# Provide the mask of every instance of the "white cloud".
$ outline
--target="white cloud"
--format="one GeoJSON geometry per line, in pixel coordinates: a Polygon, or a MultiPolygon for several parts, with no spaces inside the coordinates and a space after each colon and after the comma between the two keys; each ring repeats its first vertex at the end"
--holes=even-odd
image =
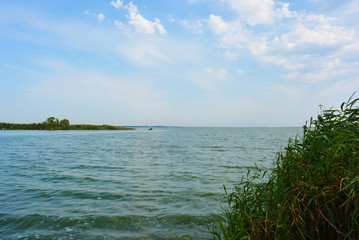
{"type": "Polygon", "coordinates": [[[135,15],[131,15],[131,20],[128,22],[133,25],[134,25],[137,31],[137,32],[142,33],[149,34],[153,34],[155,33],[155,29],[153,24],[149,21],[143,17],[139,14],[133,14],[135,15]]]}
{"type": "Polygon", "coordinates": [[[270,24],[274,22],[275,16],[274,8],[275,6],[274,0],[249,0],[251,1],[245,0],[227,0],[227,1],[233,9],[237,11],[241,19],[242,19],[247,23],[252,26],[259,24],[270,24]]]}
{"type": "Polygon", "coordinates": [[[156,18],[155,17],[155,22],[153,23],[155,28],[157,29],[160,34],[165,34],[166,32],[165,28],[163,26],[160,22],[160,19],[156,18]]]}
{"type": "Polygon", "coordinates": [[[287,72],[283,72],[283,79],[309,84],[316,84],[333,81],[337,77],[349,77],[359,73],[354,67],[359,53],[359,42],[357,33],[354,28],[344,24],[335,15],[329,16],[322,14],[307,13],[303,11],[297,12],[290,9],[290,4],[272,0],[254,0],[250,1],[240,0],[221,0],[227,3],[238,14],[234,20],[228,21],[222,16],[211,14],[208,19],[208,27],[215,35],[223,51],[223,55],[232,60],[237,60],[248,51],[260,64],[272,65],[281,67],[287,72]],[[276,27],[265,26],[253,28],[257,24],[272,25],[276,27]]]}
{"type": "Polygon", "coordinates": [[[253,55],[260,55],[265,54],[268,50],[267,41],[267,37],[258,37],[258,40],[249,41],[249,46],[250,50],[253,55]]]}
{"type": "Polygon", "coordinates": [[[293,17],[296,13],[289,10],[289,3],[283,3],[279,1],[269,0],[221,0],[228,3],[232,9],[238,13],[239,18],[251,26],[254,26],[260,24],[266,24],[264,25],[273,24],[277,19],[288,18],[293,17]]]}
{"type": "Polygon", "coordinates": [[[212,14],[209,17],[208,25],[209,27],[214,33],[219,35],[220,34],[226,33],[228,30],[228,24],[224,22],[220,16],[216,16],[212,14]]]}
{"type": "Polygon", "coordinates": [[[354,30],[349,30],[342,26],[331,25],[327,23],[318,23],[311,28],[309,25],[302,22],[300,22],[293,26],[293,31],[289,31],[289,32],[282,35],[277,44],[291,49],[295,47],[306,45],[327,46],[339,46],[344,44],[349,43],[354,40],[354,30]]]}
{"type": "Polygon", "coordinates": [[[278,18],[289,18],[293,17],[294,14],[296,14],[296,12],[293,12],[289,10],[289,8],[290,4],[288,3],[284,3],[278,2],[278,3],[281,7],[282,8],[277,8],[276,10],[276,14],[278,18]]]}
{"type": "Polygon", "coordinates": [[[220,16],[216,16],[212,14],[209,17],[208,22],[208,26],[211,31],[219,37],[220,42],[220,46],[226,48],[230,48],[234,47],[238,48],[242,47],[242,44],[247,41],[247,34],[242,28],[241,21],[225,22],[220,16]]]}
{"type": "MultiPolygon", "coordinates": [[[[334,18],[323,15],[307,14],[302,10],[299,15],[291,11],[289,5],[281,5],[276,1],[271,15],[276,23],[275,27],[269,26],[250,27],[243,18],[226,15],[208,14],[207,20],[198,20],[193,22],[198,30],[204,30],[206,23],[220,44],[214,45],[211,38],[192,38],[187,35],[178,40],[168,36],[161,40],[152,36],[160,31],[160,21],[153,18],[151,22],[140,14],[137,7],[133,9],[134,17],[119,21],[113,21],[113,25],[123,30],[117,31],[95,24],[77,21],[64,21],[30,13],[25,17],[26,26],[41,34],[37,37],[29,31],[10,31],[9,38],[15,38],[47,46],[75,49],[87,56],[91,54],[105,60],[106,68],[116,69],[112,76],[127,74],[132,71],[131,63],[137,66],[151,67],[151,71],[137,71],[126,81],[119,80],[115,77],[104,76],[91,73],[64,74],[58,72],[71,71],[77,71],[81,57],[72,69],[60,60],[46,60],[46,73],[54,69],[59,73],[49,78],[57,80],[50,86],[45,80],[36,87],[43,88],[43,94],[54,93],[61,95],[58,99],[71,99],[75,103],[83,98],[85,102],[95,98],[102,102],[93,104],[103,108],[109,105],[121,108],[125,105],[136,110],[121,115],[133,117],[127,123],[136,124],[136,119],[142,119],[142,124],[150,119],[137,117],[144,112],[150,116],[156,115],[166,118],[168,109],[173,113],[177,111],[173,102],[167,101],[171,106],[167,109],[166,104],[156,104],[156,83],[150,83],[140,80],[149,76],[159,79],[160,85],[173,89],[177,98],[191,96],[188,105],[192,105],[192,96],[203,94],[197,98],[198,104],[191,108],[197,117],[194,121],[181,99],[183,110],[174,116],[184,115],[183,122],[190,121],[199,125],[209,124],[205,116],[209,116],[213,124],[224,124],[221,118],[232,119],[230,124],[261,124],[265,125],[286,123],[279,116],[295,113],[291,117],[295,123],[301,123],[307,119],[297,107],[303,106],[302,100],[314,106],[342,93],[349,95],[358,88],[359,67],[358,62],[359,48],[357,28],[351,28],[334,18]],[[257,75],[254,71],[262,72],[261,64],[268,64],[282,67],[284,71],[278,71],[275,67],[276,85],[269,88],[268,98],[282,96],[281,101],[267,102],[261,98],[260,92],[274,80],[272,73],[257,75]],[[184,93],[175,88],[186,81],[192,81],[199,87],[210,91],[203,91],[195,87],[184,93]],[[132,20],[147,27],[142,28],[142,33],[152,35],[148,36],[130,34],[126,36],[123,32],[141,31],[136,26],[127,22],[132,20]],[[163,112],[159,115],[146,111],[148,104],[157,106],[151,109],[163,112]],[[202,95],[221,95],[223,99],[212,98],[209,102],[202,95]],[[211,114],[206,107],[209,103],[215,106],[211,114]],[[272,120],[260,118],[263,113],[267,114],[272,120]],[[243,102],[243,97],[250,95],[254,98],[243,102]],[[290,105],[289,112],[283,111],[283,106],[290,105]],[[266,81],[254,81],[263,75],[266,81]],[[298,98],[298,104],[292,104],[292,98],[298,98]],[[237,74],[242,74],[243,69],[246,73],[243,79],[237,74]],[[230,81],[231,77],[241,79],[241,81],[230,81]],[[228,63],[226,58],[239,61],[228,63]],[[176,84],[170,86],[173,81],[184,81],[176,84]],[[77,91],[85,92],[80,98],[77,91]],[[182,69],[179,75],[175,73],[177,69],[182,69]],[[251,103],[256,97],[261,100],[251,103]],[[194,68],[200,70],[187,73],[194,68]],[[254,104],[254,110],[247,111],[254,104]],[[314,99],[317,95],[324,98],[314,99]],[[274,112],[279,114],[276,120],[274,112]],[[232,118],[237,111],[236,119],[232,118]],[[108,58],[104,55],[116,56],[108,58]],[[253,60],[257,60],[260,64],[256,64],[253,60]],[[143,18],[136,18],[137,14],[143,18]]],[[[94,19],[99,15],[88,12],[94,19]]],[[[92,66],[93,69],[104,67],[92,66]]],[[[123,7],[127,13],[128,7],[123,7]]]]}
{"type": "Polygon", "coordinates": [[[162,24],[161,26],[160,19],[156,18],[154,22],[150,21],[145,18],[140,14],[139,13],[137,6],[130,2],[127,7],[129,11],[129,17],[130,19],[128,24],[133,25],[138,33],[149,34],[155,34],[156,30],[161,34],[165,34],[167,32],[166,31],[162,24]]]}
{"type": "Polygon", "coordinates": [[[116,3],[115,1],[111,1],[111,3],[110,4],[117,9],[121,8],[122,6],[123,8],[123,1],[119,0],[116,0],[116,3]]]}
{"type": "Polygon", "coordinates": [[[105,17],[106,16],[102,13],[101,13],[97,15],[97,18],[99,21],[103,21],[105,17]]]}

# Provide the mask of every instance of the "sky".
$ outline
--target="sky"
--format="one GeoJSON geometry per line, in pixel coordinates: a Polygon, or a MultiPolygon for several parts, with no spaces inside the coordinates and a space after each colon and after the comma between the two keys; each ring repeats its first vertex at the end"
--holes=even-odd
{"type": "Polygon", "coordinates": [[[320,112],[319,104],[327,109],[337,107],[359,89],[359,0],[298,0],[294,1],[258,0],[96,0],[72,0],[50,1],[46,0],[12,1],[0,0],[0,122],[26,123],[41,122],[52,116],[61,119],[67,118],[72,123],[103,124],[130,126],[148,125],[181,126],[219,126],[241,127],[264,126],[271,127],[300,126],[320,112]]]}

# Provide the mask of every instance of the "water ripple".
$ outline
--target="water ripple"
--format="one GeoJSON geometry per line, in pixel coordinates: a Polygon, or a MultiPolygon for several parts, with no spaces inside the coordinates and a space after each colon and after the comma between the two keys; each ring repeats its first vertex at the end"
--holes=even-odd
{"type": "Polygon", "coordinates": [[[137,131],[0,131],[0,236],[5,239],[211,239],[207,225],[217,221],[224,198],[223,183],[230,189],[248,169],[260,164],[270,167],[276,152],[286,146],[288,137],[292,137],[301,130],[294,128],[155,128],[152,132],[140,127],[137,131]]]}

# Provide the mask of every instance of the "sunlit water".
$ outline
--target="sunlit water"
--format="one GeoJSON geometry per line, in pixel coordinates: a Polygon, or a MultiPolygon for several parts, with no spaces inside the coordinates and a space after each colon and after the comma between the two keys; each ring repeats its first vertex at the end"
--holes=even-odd
{"type": "Polygon", "coordinates": [[[0,239],[212,239],[207,227],[217,222],[224,200],[223,184],[230,189],[237,183],[242,175],[247,172],[246,168],[261,164],[269,167],[276,156],[276,152],[281,151],[288,144],[288,138],[302,132],[300,128],[155,128],[150,132],[145,127],[132,131],[0,131],[0,239]]]}

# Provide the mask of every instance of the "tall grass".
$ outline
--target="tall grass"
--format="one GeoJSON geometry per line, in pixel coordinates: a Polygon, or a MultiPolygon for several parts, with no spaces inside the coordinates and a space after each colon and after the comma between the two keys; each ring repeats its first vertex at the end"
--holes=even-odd
{"type": "Polygon", "coordinates": [[[355,106],[359,99],[352,100],[352,96],[347,102],[343,103],[338,110],[322,110],[316,120],[311,119],[303,128],[303,135],[290,140],[284,152],[279,153],[273,169],[258,168],[244,176],[231,194],[226,192],[228,207],[223,210],[224,214],[223,220],[213,227],[212,232],[215,239],[329,239],[359,239],[359,108],[355,106]]]}

